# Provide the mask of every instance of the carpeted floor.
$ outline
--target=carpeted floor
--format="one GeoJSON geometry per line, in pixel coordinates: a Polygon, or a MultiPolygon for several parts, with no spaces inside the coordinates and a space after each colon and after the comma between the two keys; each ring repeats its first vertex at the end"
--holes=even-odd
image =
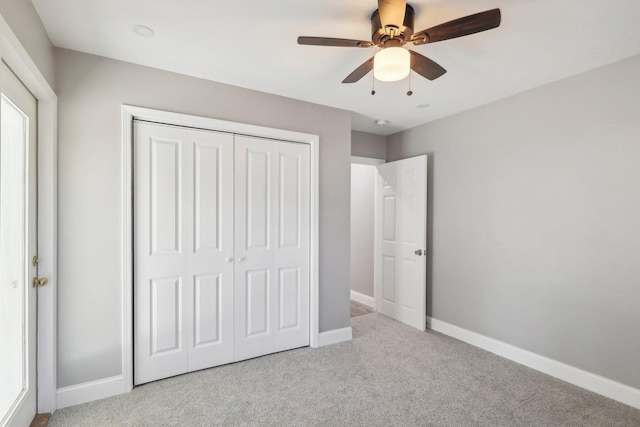
{"type": "Polygon", "coordinates": [[[466,344],[432,332],[423,333],[378,314],[352,318],[353,341],[315,349],[303,348],[176,377],[138,387],[128,394],[59,410],[52,417],[50,426],[209,426],[213,425],[326,426],[554,426],[640,426],[640,411],[555,379],[466,344]]]}

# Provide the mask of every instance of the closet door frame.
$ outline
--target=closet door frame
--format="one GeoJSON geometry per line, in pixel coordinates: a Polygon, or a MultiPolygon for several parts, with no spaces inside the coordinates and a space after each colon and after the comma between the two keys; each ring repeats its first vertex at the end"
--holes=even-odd
{"type": "Polygon", "coordinates": [[[319,274],[318,270],[319,252],[319,137],[315,135],[216,119],[127,105],[122,105],[122,222],[123,226],[122,245],[122,291],[121,295],[122,317],[122,385],[125,392],[132,390],[133,384],[133,220],[133,120],[140,120],[244,135],[306,144],[310,145],[310,215],[309,282],[310,286],[309,309],[309,331],[310,347],[319,347],[319,274]]]}

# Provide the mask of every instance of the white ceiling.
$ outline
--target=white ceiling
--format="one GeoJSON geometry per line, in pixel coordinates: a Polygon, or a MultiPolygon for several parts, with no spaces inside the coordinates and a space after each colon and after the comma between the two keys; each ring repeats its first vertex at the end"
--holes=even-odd
{"type": "Polygon", "coordinates": [[[370,16],[377,6],[376,0],[334,0],[312,1],[290,0],[180,0],[32,0],[55,46],[81,51],[351,111],[353,129],[386,135],[471,108],[640,53],[640,0],[409,0],[416,12],[415,31],[463,16],[498,7],[502,10],[502,25],[497,29],[461,38],[411,48],[431,58],[449,71],[442,77],[430,82],[412,72],[411,81],[412,97],[407,97],[408,81],[376,84],[376,95],[371,97],[372,75],[368,75],[356,84],[340,84],[344,77],[375,53],[377,49],[300,46],[296,44],[297,35],[322,36],[370,40],[370,16]],[[140,37],[131,28],[137,24],[148,26],[156,32],[153,38],[140,37]],[[390,124],[384,127],[375,126],[374,119],[387,119],[390,124]],[[427,109],[416,107],[428,103],[427,109]]]}

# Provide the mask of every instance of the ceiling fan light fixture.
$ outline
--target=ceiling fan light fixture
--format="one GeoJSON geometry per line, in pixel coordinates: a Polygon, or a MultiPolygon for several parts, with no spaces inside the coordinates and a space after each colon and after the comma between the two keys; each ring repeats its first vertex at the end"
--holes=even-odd
{"type": "Polygon", "coordinates": [[[401,47],[389,47],[381,50],[374,56],[374,76],[377,80],[385,82],[393,82],[401,80],[407,77],[410,72],[410,54],[408,50],[401,47]]]}

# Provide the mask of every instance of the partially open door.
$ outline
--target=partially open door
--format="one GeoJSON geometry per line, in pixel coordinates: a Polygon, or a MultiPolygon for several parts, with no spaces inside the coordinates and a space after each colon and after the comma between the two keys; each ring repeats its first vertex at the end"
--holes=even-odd
{"type": "Polygon", "coordinates": [[[423,331],[426,329],[426,267],[427,181],[427,155],[377,165],[379,175],[376,223],[376,281],[379,312],[423,331]]]}
{"type": "Polygon", "coordinates": [[[0,62],[0,425],[29,425],[36,412],[36,338],[37,286],[46,285],[47,279],[37,279],[37,204],[36,137],[37,103],[33,96],[4,62],[0,62]]]}

